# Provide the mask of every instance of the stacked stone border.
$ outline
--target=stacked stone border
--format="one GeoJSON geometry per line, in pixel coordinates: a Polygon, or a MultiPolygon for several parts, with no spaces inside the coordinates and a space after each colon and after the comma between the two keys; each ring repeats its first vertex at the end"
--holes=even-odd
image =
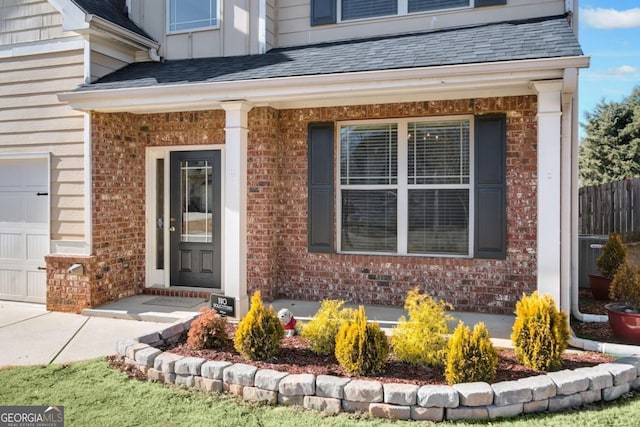
{"type": "Polygon", "coordinates": [[[293,374],[267,369],[260,369],[252,365],[219,361],[208,361],[203,358],[182,356],[156,349],[180,341],[190,326],[194,317],[176,323],[158,332],[118,342],[117,350],[127,364],[140,370],[149,380],[203,391],[236,395],[247,401],[277,405],[296,405],[330,414],[342,412],[360,412],[387,419],[440,421],[477,420],[514,417],[523,414],[561,411],[601,401],[612,401],[632,390],[640,389],[640,356],[627,357],[592,367],[560,371],[521,379],[490,384],[483,382],[457,384],[452,386],[434,385],[387,384],[378,381],[353,379],[327,375],[293,374]]]}

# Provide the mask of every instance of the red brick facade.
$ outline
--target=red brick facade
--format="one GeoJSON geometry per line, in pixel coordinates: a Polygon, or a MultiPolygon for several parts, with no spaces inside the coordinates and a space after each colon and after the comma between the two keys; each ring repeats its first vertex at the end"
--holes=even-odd
{"type": "MultiPolygon", "coordinates": [[[[401,305],[408,290],[417,286],[453,304],[457,310],[511,313],[520,294],[536,289],[536,96],[500,98],[306,109],[278,110],[266,107],[254,108],[249,112],[247,203],[247,286],[249,295],[259,289],[266,300],[280,297],[315,300],[337,298],[357,303],[401,305]],[[307,127],[310,122],[487,113],[502,112],[507,113],[507,195],[508,217],[507,258],[503,260],[331,254],[309,254],[307,249],[307,127]]],[[[92,114],[93,184],[93,256],[82,260],[73,260],[63,256],[48,256],[48,309],[74,311],[142,292],[145,281],[145,147],[209,144],[224,144],[225,113],[221,110],[145,115],[119,114],[92,114]],[[72,262],[86,263],[84,275],[75,277],[65,272],[72,262]]]]}

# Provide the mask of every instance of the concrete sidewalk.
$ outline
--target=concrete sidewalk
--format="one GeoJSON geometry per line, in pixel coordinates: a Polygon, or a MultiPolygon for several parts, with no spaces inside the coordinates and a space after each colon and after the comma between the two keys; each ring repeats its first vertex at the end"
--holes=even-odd
{"type": "Polygon", "coordinates": [[[77,314],[50,312],[42,305],[4,301],[0,301],[0,341],[2,348],[0,355],[0,367],[24,365],[46,365],[52,363],[58,364],[89,359],[116,353],[116,341],[153,332],[167,326],[166,323],[144,322],[129,320],[89,317],[77,314]]]}

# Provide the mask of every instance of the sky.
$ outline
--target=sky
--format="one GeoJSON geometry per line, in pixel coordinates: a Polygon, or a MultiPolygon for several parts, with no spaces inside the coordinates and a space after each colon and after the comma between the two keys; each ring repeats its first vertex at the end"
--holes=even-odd
{"type": "MultiPolygon", "coordinates": [[[[579,102],[580,122],[585,123],[585,112],[592,112],[597,104],[603,99],[607,101],[620,101],[631,93],[633,88],[640,85],[640,0],[580,0],[579,5],[579,39],[584,53],[591,58],[590,68],[580,70],[579,102]]],[[[581,137],[585,134],[581,129],[581,137]]]]}

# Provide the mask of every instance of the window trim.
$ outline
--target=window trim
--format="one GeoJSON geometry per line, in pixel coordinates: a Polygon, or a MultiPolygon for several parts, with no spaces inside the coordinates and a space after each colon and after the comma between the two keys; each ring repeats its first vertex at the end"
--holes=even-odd
{"type": "Polygon", "coordinates": [[[166,35],[174,35],[206,31],[212,30],[216,30],[220,29],[221,13],[221,6],[222,0],[215,0],[216,4],[216,24],[211,26],[194,27],[194,28],[175,30],[171,30],[171,0],[166,0],[165,4],[166,6],[166,35]]]}
{"type": "Polygon", "coordinates": [[[336,123],[336,159],[334,171],[336,195],[335,206],[336,241],[337,253],[349,255],[409,256],[414,257],[461,258],[474,258],[475,216],[475,116],[472,114],[459,115],[395,118],[383,119],[340,121],[336,123]],[[418,253],[408,251],[408,223],[409,219],[408,204],[409,189],[430,189],[428,188],[469,189],[468,246],[466,254],[418,253]],[[419,122],[469,121],[469,184],[408,184],[408,123],[419,122]],[[342,190],[384,190],[395,189],[397,193],[397,231],[396,252],[347,251],[342,249],[342,190]],[[372,124],[386,124],[395,123],[397,127],[397,145],[398,149],[397,158],[397,184],[363,185],[342,185],[341,180],[341,130],[344,126],[372,124]]]}
{"type": "Polygon", "coordinates": [[[406,16],[413,16],[423,14],[431,14],[452,11],[456,11],[470,9],[474,9],[476,0],[469,0],[469,5],[465,6],[448,8],[429,10],[424,11],[408,12],[408,6],[409,0],[396,0],[398,5],[397,10],[397,14],[373,16],[368,17],[344,20],[342,16],[342,4],[343,0],[336,0],[337,4],[336,6],[337,10],[336,11],[337,23],[347,23],[372,20],[406,16]]]}

